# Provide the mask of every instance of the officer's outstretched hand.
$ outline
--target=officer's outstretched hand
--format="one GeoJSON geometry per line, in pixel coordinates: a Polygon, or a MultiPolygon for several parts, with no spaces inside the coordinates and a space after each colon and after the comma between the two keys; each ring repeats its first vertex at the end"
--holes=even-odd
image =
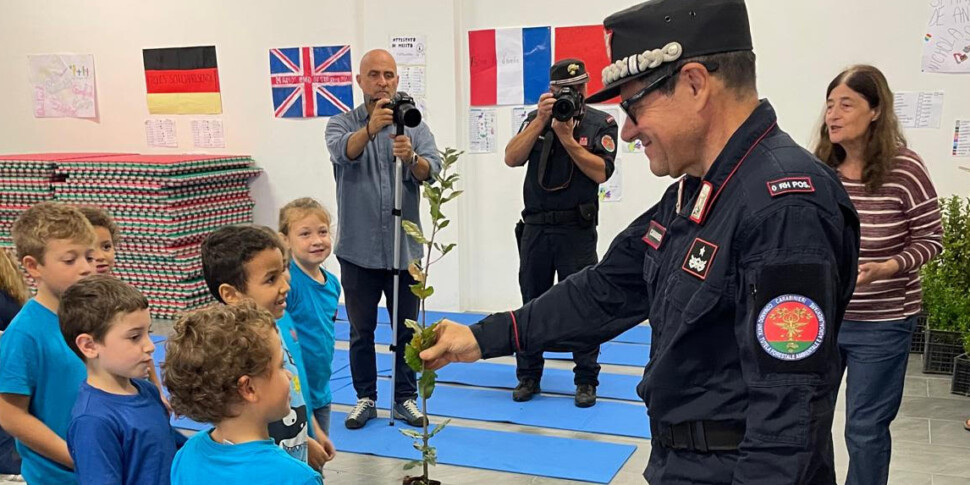
{"type": "Polygon", "coordinates": [[[436,370],[452,362],[474,362],[481,359],[482,355],[478,343],[469,327],[446,319],[441,322],[436,328],[437,338],[435,345],[421,352],[420,357],[425,363],[426,368],[436,370]]]}

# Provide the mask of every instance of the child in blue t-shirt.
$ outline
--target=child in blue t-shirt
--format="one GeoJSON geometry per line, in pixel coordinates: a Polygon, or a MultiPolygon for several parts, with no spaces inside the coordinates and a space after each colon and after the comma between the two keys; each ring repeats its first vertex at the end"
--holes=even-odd
{"type": "Polygon", "coordinates": [[[68,346],[84,361],[87,371],[87,380],[81,384],[67,433],[68,448],[74,462],[75,474],[80,485],[168,485],[172,462],[177,448],[186,442],[186,438],[171,428],[168,413],[155,386],[146,379],[153,365],[152,357],[155,347],[149,335],[151,321],[147,299],[137,290],[122,281],[106,275],[92,275],[73,285],[63,294],[59,311],[61,332],[68,346]]]}
{"type": "Polygon", "coordinates": [[[292,259],[290,263],[291,288],[287,298],[287,311],[294,321],[299,344],[305,359],[307,382],[310,392],[310,403],[318,422],[325,433],[329,434],[332,397],[330,387],[335,339],[334,324],[341,288],[337,278],[321,266],[331,253],[330,214],[313,198],[300,198],[289,203],[280,210],[279,231],[289,248],[292,259]]]}
{"type": "Polygon", "coordinates": [[[285,313],[287,294],[290,288],[284,257],[285,248],[275,232],[265,226],[225,226],[211,233],[202,243],[201,254],[204,278],[211,292],[219,301],[231,306],[247,301],[253,301],[278,319],[277,326],[286,358],[286,364],[293,376],[291,391],[291,414],[269,425],[269,433],[278,445],[291,455],[318,470],[334,456],[333,444],[326,436],[316,432],[316,422],[304,397],[305,384],[301,378],[303,363],[296,342],[291,340],[293,332],[285,313]]]}
{"type": "Polygon", "coordinates": [[[291,373],[287,370],[281,340],[272,314],[250,301],[242,301],[234,305],[218,305],[184,316],[175,324],[174,335],[167,341],[163,377],[175,412],[199,422],[212,422],[216,427],[194,435],[176,455],[171,472],[172,485],[229,484],[322,485],[322,476],[303,462],[295,459],[278,446],[269,435],[267,424],[280,421],[290,413],[291,373]]]}
{"type": "Polygon", "coordinates": [[[0,425],[16,439],[17,450],[22,458],[21,475],[31,485],[59,485],[75,483],[72,460],[65,440],[71,415],[80,384],[86,379],[86,367],[71,350],[61,335],[57,314],[61,296],[68,287],[94,271],[92,254],[95,235],[91,225],[75,207],[53,202],[41,202],[24,211],[13,224],[12,233],[15,246],[24,268],[37,284],[37,295],[27,302],[4,333],[0,345],[0,425]]]}

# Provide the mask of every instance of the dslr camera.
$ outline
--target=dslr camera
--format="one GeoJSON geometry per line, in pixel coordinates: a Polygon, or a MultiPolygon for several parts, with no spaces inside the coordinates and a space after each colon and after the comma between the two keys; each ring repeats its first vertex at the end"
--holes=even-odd
{"type": "Polygon", "coordinates": [[[398,91],[391,99],[389,104],[384,106],[393,112],[393,119],[396,124],[408,127],[413,128],[419,125],[422,119],[422,113],[416,108],[414,99],[406,93],[398,91]]]}
{"type": "Polygon", "coordinates": [[[560,122],[564,122],[572,118],[578,118],[581,114],[584,98],[575,88],[569,86],[565,86],[554,96],[555,102],[552,108],[552,117],[560,122]]]}

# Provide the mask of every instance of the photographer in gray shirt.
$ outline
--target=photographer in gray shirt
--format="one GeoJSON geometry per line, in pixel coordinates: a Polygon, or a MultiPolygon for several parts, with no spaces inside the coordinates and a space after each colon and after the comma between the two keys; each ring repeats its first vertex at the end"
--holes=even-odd
{"type": "Polygon", "coordinates": [[[334,253],[339,261],[347,311],[351,326],[350,341],[350,366],[358,401],[344,423],[348,429],[359,429],[376,416],[377,377],[374,335],[380,298],[384,294],[389,309],[398,301],[397,339],[396,346],[397,371],[394,384],[394,417],[419,427],[427,420],[415,404],[416,392],[415,374],[404,362],[404,349],[413,332],[404,325],[404,319],[417,319],[418,301],[408,288],[415,282],[406,269],[409,262],[423,256],[423,248],[409,237],[402,238],[401,258],[397,264],[393,261],[394,243],[394,209],[395,157],[399,157],[404,163],[402,218],[420,224],[419,204],[421,183],[440,171],[441,163],[433,136],[425,122],[405,130],[404,135],[395,136],[393,103],[399,80],[395,61],[388,51],[377,49],[367,52],[362,58],[356,80],[364,95],[364,102],[353,110],[330,119],[326,131],[326,140],[336,179],[340,238],[334,253]],[[392,294],[395,271],[401,276],[398,295],[392,294]]]}

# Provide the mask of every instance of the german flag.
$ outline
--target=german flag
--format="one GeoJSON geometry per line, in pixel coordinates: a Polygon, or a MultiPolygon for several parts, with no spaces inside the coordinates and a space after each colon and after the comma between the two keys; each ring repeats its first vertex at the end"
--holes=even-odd
{"type": "Polygon", "coordinates": [[[221,114],[221,98],[215,46],[201,46],[199,47],[143,49],[143,57],[144,61],[149,112],[153,114],[221,114]]]}

